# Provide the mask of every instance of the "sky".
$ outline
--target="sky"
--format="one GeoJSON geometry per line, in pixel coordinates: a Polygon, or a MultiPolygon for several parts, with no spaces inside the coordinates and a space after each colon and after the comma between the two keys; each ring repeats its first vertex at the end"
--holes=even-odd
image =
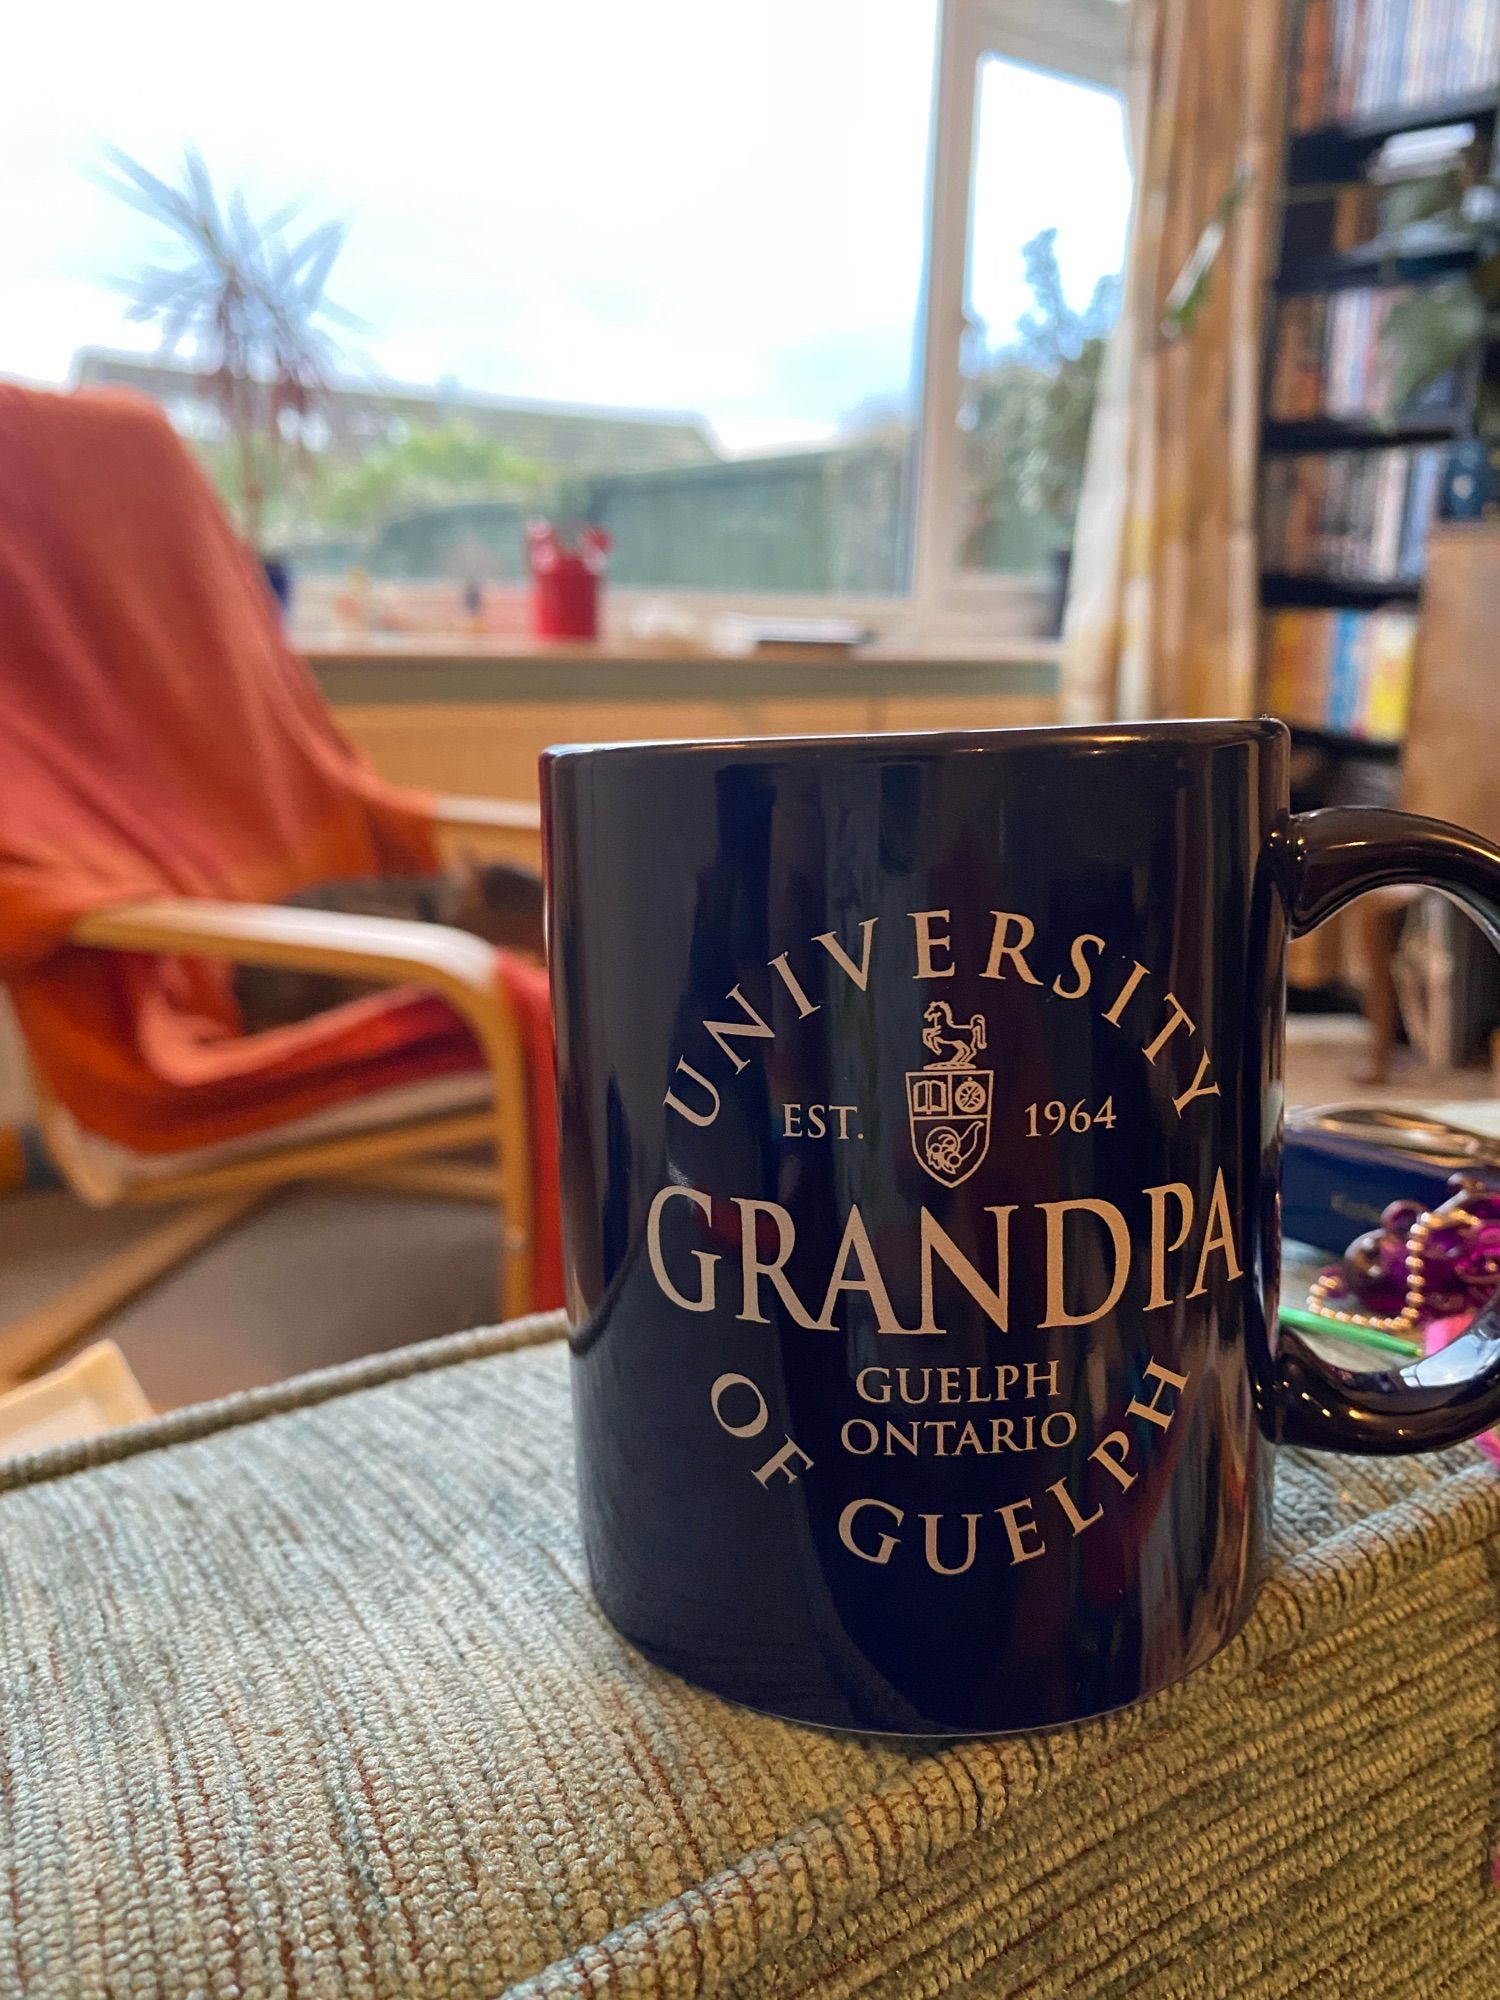
{"type": "MultiPolygon", "coordinates": [[[[534,0],[435,0],[384,10],[319,0],[260,0],[249,10],[184,0],[76,0],[68,9],[30,9],[7,25],[8,96],[0,150],[0,374],[61,383],[80,345],[156,349],[152,330],[128,322],[119,281],[168,248],[158,230],[97,185],[103,144],[115,144],[171,179],[186,144],[198,147],[221,189],[240,186],[258,213],[295,199],[309,224],[339,217],[349,232],[328,293],[364,323],[348,343],[351,368],[396,381],[574,402],[700,412],[732,451],[823,440],[860,408],[908,404],[922,263],[935,0],[534,0]]],[[[995,339],[1025,305],[1018,244],[1055,221],[1068,293],[1081,305],[1101,271],[1117,268],[1129,193],[1116,109],[1108,99],[1026,71],[986,88],[977,157],[974,298],[995,339]]]]}

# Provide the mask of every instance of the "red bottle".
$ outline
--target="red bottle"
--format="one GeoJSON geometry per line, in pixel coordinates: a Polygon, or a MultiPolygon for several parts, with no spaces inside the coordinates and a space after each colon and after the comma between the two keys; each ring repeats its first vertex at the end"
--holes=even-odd
{"type": "Polygon", "coordinates": [[[576,549],[565,546],[553,524],[538,521],[527,529],[528,562],[533,580],[533,630],[537,638],[555,640],[592,640],[598,637],[599,589],[612,539],[605,530],[590,525],[581,531],[576,549]]]}

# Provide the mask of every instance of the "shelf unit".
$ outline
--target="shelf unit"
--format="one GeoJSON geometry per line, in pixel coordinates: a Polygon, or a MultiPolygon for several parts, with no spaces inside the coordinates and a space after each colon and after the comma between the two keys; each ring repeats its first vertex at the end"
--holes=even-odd
{"type": "Polygon", "coordinates": [[[1291,185],[1357,179],[1370,158],[1387,140],[1404,134],[1463,124],[1480,124],[1495,119],[1496,91],[1492,87],[1478,91],[1454,94],[1423,103],[1399,105],[1289,134],[1286,150],[1286,179],[1291,185]]]}
{"type": "Polygon", "coordinates": [[[1264,608],[1378,608],[1384,605],[1412,605],[1420,600],[1420,583],[1403,579],[1383,581],[1334,577],[1310,573],[1261,571],[1261,603],[1264,608]]]}
{"type": "Polygon", "coordinates": [[[1343,251],[1284,259],[1276,276],[1276,292],[1283,296],[1358,288],[1370,285],[1414,284],[1451,275],[1470,266],[1475,258],[1471,239],[1445,231],[1404,243],[1376,241],[1343,251]]]}
{"type": "Polygon", "coordinates": [[[1447,443],[1469,433],[1469,414],[1453,412],[1428,421],[1416,420],[1388,423],[1326,417],[1305,420],[1265,419],[1262,428],[1262,453],[1266,456],[1319,451],[1373,449],[1395,446],[1447,443]]]}
{"type": "MultiPolygon", "coordinates": [[[[1400,248],[1380,239],[1341,250],[1318,251],[1320,231],[1312,214],[1290,245],[1285,222],[1293,202],[1332,199],[1339,186],[1362,181],[1379,150],[1395,137],[1454,126],[1471,127],[1494,172],[1498,91],[1492,86],[1288,132],[1283,155],[1282,234],[1271,283],[1266,350],[1266,410],[1261,431],[1261,459],[1450,446],[1475,435],[1479,391],[1494,357],[1477,346],[1459,372],[1452,396],[1417,400],[1394,421],[1321,415],[1288,418],[1272,414],[1271,394],[1280,306],[1289,298],[1395,287],[1420,287],[1450,280],[1475,262],[1473,240],[1451,228],[1433,227],[1420,236],[1406,231],[1400,248]]],[[[1407,576],[1382,583],[1283,564],[1263,569],[1259,597],[1264,610],[1352,611],[1413,610],[1420,601],[1420,582],[1407,576]]],[[[1338,766],[1355,759],[1369,769],[1351,784],[1365,794],[1395,785],[1378,774],[1399,760],[1400,742],[1293,723],[1294,742],[1316,756],[1304,760],[1304,784],[1328,797],[1341,796],[1338,766]]],[[[1297,10],[1292,9],[1293,71],[1298,59],[1301,31],[1297,10]]]]}

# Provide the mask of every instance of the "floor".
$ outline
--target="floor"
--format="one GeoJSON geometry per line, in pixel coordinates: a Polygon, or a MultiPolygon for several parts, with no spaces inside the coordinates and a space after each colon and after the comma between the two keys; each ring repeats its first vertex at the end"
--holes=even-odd
{"type": "MultiPolygon", "coordinates": [[[[495,1212],[484,1205],[310,1188],[281,1195],[98,1329],[117,1340],[154,1408],[174,1407],[492,1320],[495,1313],[495,1212]]],[[[87,1211],[64,1193],[40,1193],[0,1199],[0,1323],[32,1308],[151,1221],[138,1214],[87,1211]]],[[[1428,1105],[1490,1098],[1492,1081],[1482,1069],[1438,1075],[1407,1065],[1378,1090],[1356,1085],[1364,1031],[1353,1018],[1301,1017],[1289,1025],[1288,1100],[1291,1104],[1357,1100],[1428,1105]]]]}
{"type": "MultiPolygon", "coordinates": [[[[496,1317],[497,1219],[493,1206],[309,1186],[280,1194],[94,1330],[117,1341],[153,1407],[164,1410],[490,1321],[496,1317]]],[[[47,1192],[0,1199],[0,1323],[34,1307],[164,1213],[89,1211],[64,1193],[47,1192]]]]}

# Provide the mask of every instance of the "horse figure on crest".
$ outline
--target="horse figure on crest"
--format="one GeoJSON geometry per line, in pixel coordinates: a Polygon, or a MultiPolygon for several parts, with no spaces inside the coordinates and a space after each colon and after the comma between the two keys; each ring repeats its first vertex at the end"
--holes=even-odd
{"type": "Polygon", "coordinates": [[[924,1013],[925,1026],[920,1037],[924,1046],[937,1058],[925,1066],[929,1069],[956,1070],[973,1068],[976,1054],[988,1046],[984,1017],[976,1012],[967,1023],[957,1023],[948,1002],[935,1000],[929,1004],[924,1013]]]}

